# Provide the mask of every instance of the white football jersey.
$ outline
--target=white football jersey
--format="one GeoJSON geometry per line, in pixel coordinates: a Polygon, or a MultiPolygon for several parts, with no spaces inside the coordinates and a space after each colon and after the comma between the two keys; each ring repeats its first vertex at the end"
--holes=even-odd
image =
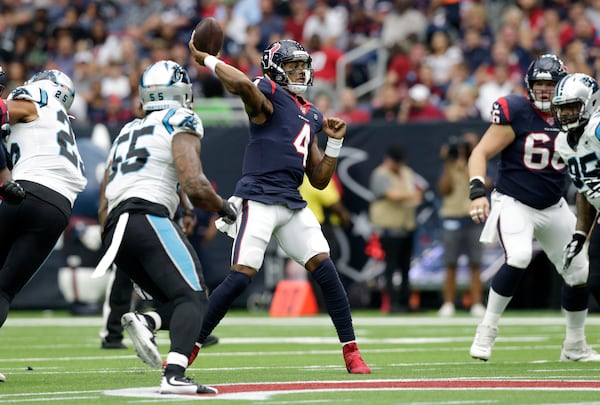
{"type": "Polygon", "coordinates": [[[38,118],[28,123],[18,123],[11,126],[11,132],[6,141],[6,146],[13,163],[12,176],[14,180],[25,180],[37,183],[47,187],[65,196],[70,202],[72,207],[79,192],[83,191],[88,183],[84,173],[84,166],[77,145],[68,114],[61,103],[53,97],[49,97],[46,91],[34,83],[19,87],[12,91],[8,99],[30,101],[34,103],[38,114],[38,118]]]}
{"type": "Polygon", "coordinates": [[[590,119],[578,143],[574,149],[568,144],[566,132],[560,132],[556,139],[556,150],[565,162],[574,185],[579,192],[584,194],[589,202],[598,210],[600,210],[600,113],[595,113],[590,119]]]}
{"type": "Polygon", "coordinates": [[[177,191],[178,181],[172,155],[172,137],[181,132],[193,133],[202,138],[204,131],[201,120],[195,112],[185,108],[177,108],[151,112],[144,119],[136,119],[125,125],[113,143],[107,162],[110,177],[105,190],[109,212],[121,202],[130,198],[139,198],[166,206],[172,218],[180,201],[177,191]]]}

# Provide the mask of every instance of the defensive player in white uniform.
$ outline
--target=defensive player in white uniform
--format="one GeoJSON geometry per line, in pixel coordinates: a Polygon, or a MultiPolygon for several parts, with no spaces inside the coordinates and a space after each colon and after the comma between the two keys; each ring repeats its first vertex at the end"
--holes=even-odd
{"type": "Polygon", "coordinates": [[[150,65],[143,73],[140,85],[140,95],[143,109],[147,114],[144,118],[135,119],[124,126],[113,144],[108,159],[100,197],[99,221],[103,228],[104,256],[96,268],[96,272],[103,273],[113,262],[123,271],[145,292],[163,305],[154,312],[144,314],[126,313],[122,319],[123,327],[129,333],[139,357],[150,366],[160,369],[162,361],[153,339],[153,331],[163,328],[170,331],[171,344],[160,386],[160,393],[194,394],[217,393],[214,388],[197,384],[185,375],[189,357],[199,333],[208,303],[207,292],[197,255],[181,229],[173,220],[180,198],[177,191],[181,188],[194,206],[210,211],[217,211],[226,221],[235,222],[236,214],[232,204],[218,196],[203,172],[200,155],[203,127],[200,119],[190,108],[192,101],[192,89],[189,77],[184,68],[172,61],[163,60],[150,65]]]}
{"type": "MultiPolygon", "coordinates": [[[[555,118],[561,129],[556,141],[556,149],[566,163],[573,183],[578,191],[576,199],[577,215],[577,221],[576,230],[565,250],[563,271],[569,271],[573,260],[584,248],[587,236],[590,232],[600,206],[600,130],[600,87],[595,79],[585,74],[575,73],[567,76],[558,83],[552,103],[555,118]]],[[[597,301],[600,302],[600,265],[597,261],[597,251],[598,243],[597,236],[595,232],[590,241],[589,257],[590,265],[590,272],[588,280],[588,288],[597,301]]]]}
{"type": "Polygon", "coordinates": [[[68,114],[75,95],[73,84],[68,76],[57,70],[39,72],[22,86],[13,90],[6,101],[11,129],[4,142],[10,156],[9,168],[12,167],[12,178],[27,192],[24,201],[18,205],[0,204],[0,308],[0,326],[6,321],[10,304],[16,295],[34,275],[48,257],[60,236],[68,224],[75,199],[87,184],[82,163],[68,114]]]}

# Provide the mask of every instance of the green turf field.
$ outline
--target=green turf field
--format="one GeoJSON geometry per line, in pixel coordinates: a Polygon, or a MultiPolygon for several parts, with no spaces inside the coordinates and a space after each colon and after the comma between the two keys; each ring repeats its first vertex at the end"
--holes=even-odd
{"type": "MultiPolygon", "coordinates": [[[[327,315],[297,318],[271,318],[266,314],[231,312],[216,330],[221,343],[203,350],[188,373],[198,382],[215,386],[220,390],[220,395],[207,397],[163,396],[156,395],[161,371],[150,369],[138,360],[127,338],[128,350],[101,350],[98,332],[101,325],[100,317],[74,317],[58,312],[28,312],[12,311],[0,334],[0,372],[6,375],[7,381],[0,384],[0,404],[164,404],[206,401],[211,404],[367,404],[600,404],[600,363],[562,363],[558,361],[564,330],[563,318],[557,311],[535,312],[508,311],[500,324],[500,333],[491,359],[486,363],[471,359],[467,353],[478,321],[466,315],[441,320],[434,312],[408,315],[382,315],[377,312],[355,312],[355,326],[363,356],[374,372],[370,375],[349,375],[346,371],[334,330],[327,315]]],[[[590,314],[587,330],[588,342],[600,350],[600,314],[590,314]]],[[[168,347],[168,334],[161,331],[157,337],[161,353],[166,354],[168,347]]]]}

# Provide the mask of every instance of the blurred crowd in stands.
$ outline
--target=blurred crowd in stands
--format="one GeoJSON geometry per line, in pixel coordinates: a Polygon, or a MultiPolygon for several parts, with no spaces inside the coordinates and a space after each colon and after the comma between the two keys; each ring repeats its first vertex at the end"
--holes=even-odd
{"type": "Polygon", "coordinates": [[[523,90],[523,76],[531,60],[542,53],[552,52],[560,56],[570,70],[597,76],[600,71],[600,0],[571,1],[566,0],[250,0],[1,0],[0,5],[0,63],[10,75],[9,90],[20,84],[36,71],[53,68],[62,70],[73,79],[78,96],[71,112],[82,123],[119,124],[139,114],[137,87],[141,73],[152,61],[170,58],[186,67],[192,77],[196,99],[207,97],[229,97],[211,78],[212,73],[190,59],[187,43],[194,26],[204,17],[213,16],[222,23],[226,37],[221,57],[253,77],[259,74],[262,51],[269,43],[281,38],[292,38],[302,43],[312,55],[316,82],[309,95],[326,116],[336,114],[353,123],[363,123],[375,119],[400,122],[431,121],[488,120],[492,102],[498,97],[523,90]],[[369,57],[347,65],[344,89],[336,88],[336,64],[345,53],[376,37],[387,50],[386,73],[378,89],[360,97],[352,90],[370,78],[369,57]]]}

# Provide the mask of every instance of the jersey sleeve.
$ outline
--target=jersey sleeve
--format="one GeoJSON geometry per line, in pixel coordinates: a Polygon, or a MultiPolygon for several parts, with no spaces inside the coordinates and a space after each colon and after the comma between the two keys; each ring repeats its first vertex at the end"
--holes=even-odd
{"type": "Polygon", "coordinates": [[[163,120],[163,124],[169,133],[169,134],[174,135],[181,132],[194,133],[202,139],[204,134],[204,130],[202,122],[199,116],[192,110],[184,108],[171,109],[165,116],[163,120]]]}
{"type": "Polygon", "coordinates": [[[507,97],[501,97],[494,102],[492,106],[491,119],[491,123],[494,124],[505,125],[510,124],[511,120],[509,104],[507,97]]]}

